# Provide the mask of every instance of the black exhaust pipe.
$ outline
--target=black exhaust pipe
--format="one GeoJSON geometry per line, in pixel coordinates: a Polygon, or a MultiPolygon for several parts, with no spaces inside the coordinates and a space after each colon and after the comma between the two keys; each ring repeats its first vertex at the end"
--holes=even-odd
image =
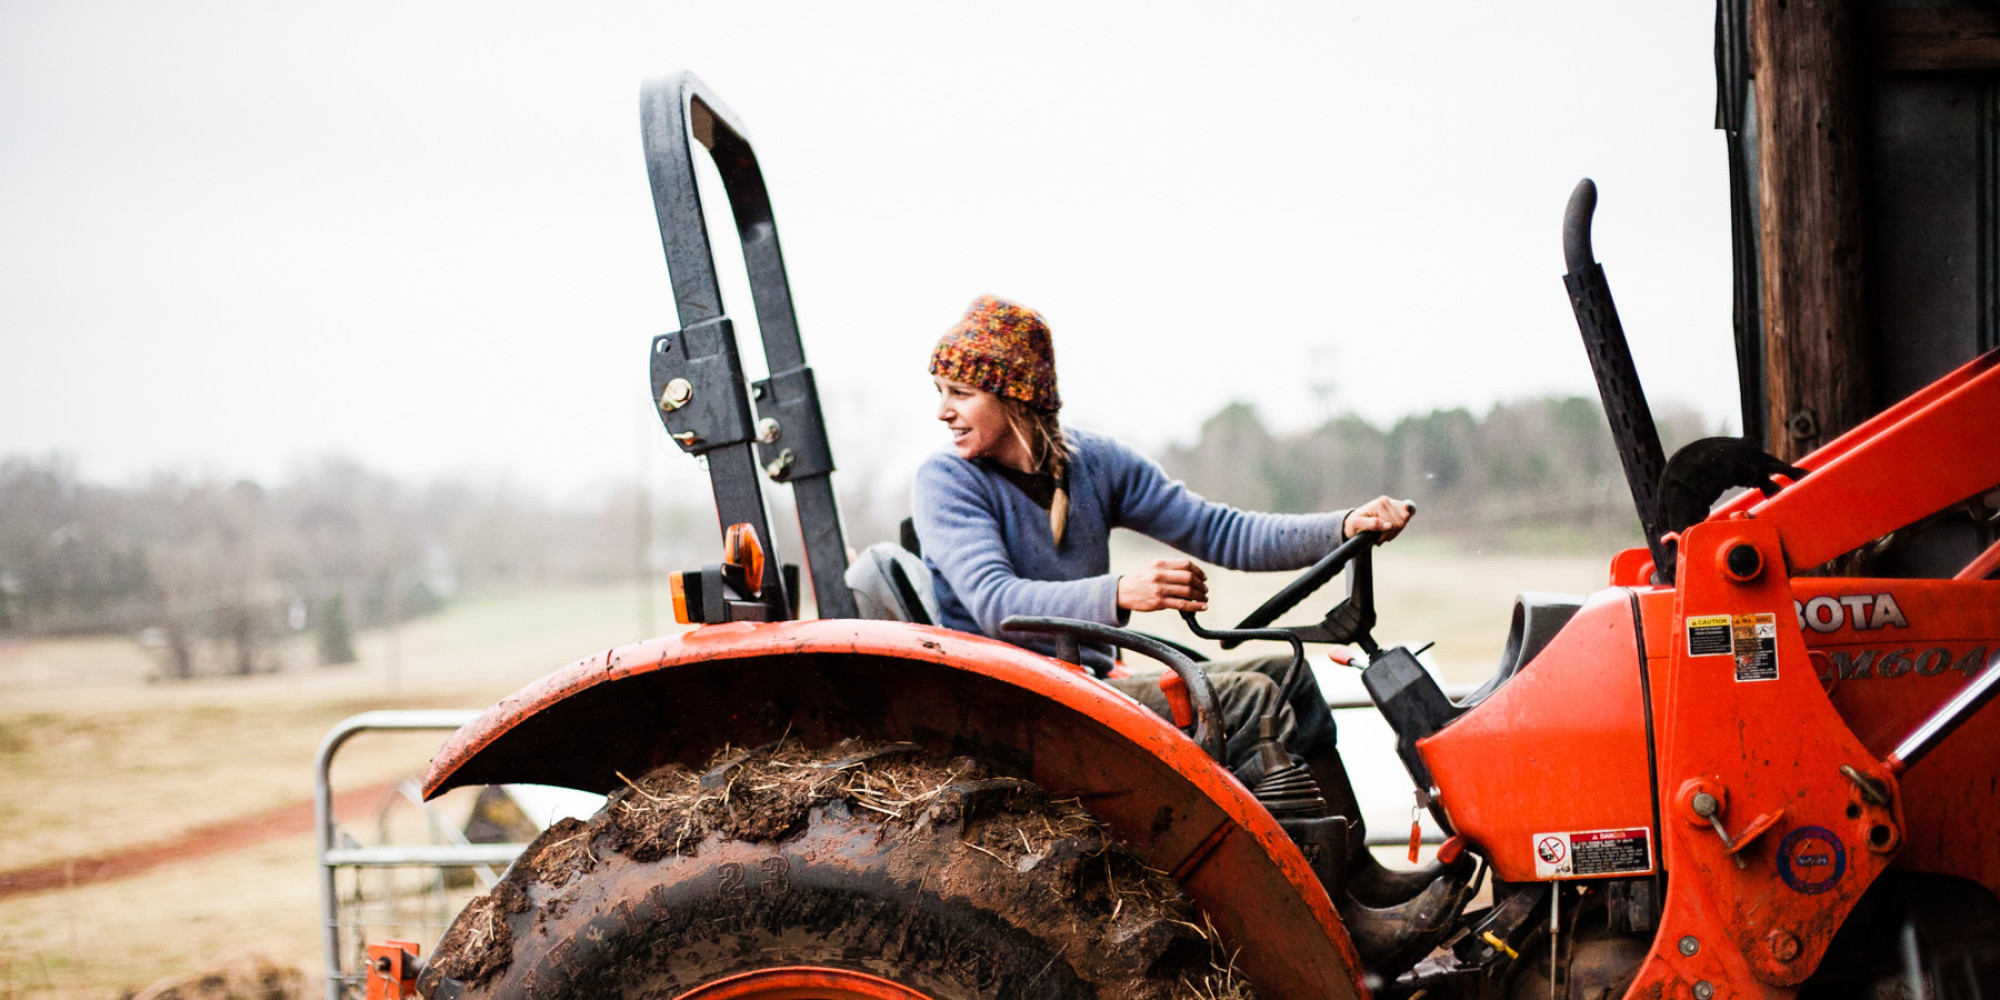
{"type": "Polygon", "coordinates": [[[1674,578],[1674,548],[1662,538],[1665,533],[1658,491],[1665,460],[1658,433],[1642,388],[1602,266],[1595,261],[1591,243],[1591,225],[1598,195],[1593,181],[1585,177],[1574,190],[1566,208],[1563,225],[1564,256],[1568,271],[1564,280],[1655,568],[1654,582],[1671,583],[1674,578]]]}

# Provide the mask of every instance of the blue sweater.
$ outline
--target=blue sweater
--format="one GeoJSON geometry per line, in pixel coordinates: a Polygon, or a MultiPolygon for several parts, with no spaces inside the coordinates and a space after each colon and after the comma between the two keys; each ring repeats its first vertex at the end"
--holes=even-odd
{"type": "Polygon", "coordinates": [[[1237,570],[1265,571],[1305,568],[1338,544],[1345,513],[1293,515],[1248,512],[1208,501],[1167,477],[1157,464],[1111,438],[1066,427],[1071,456],[1069,475],[1070,507],[1063,546],[1054,547],[1048,513],[985,461],[968,461],[947,450],[933,455],[919,468],[913,490],[914,520],[926,563],[932,569],[942,626],[999,638],[1045,652],[1053,650],[1052,640],[999,631],[999,623],[1011,614],[1059,616],[1119,626],[1125,619],[1116,602],[1117,577],[1109,572],[1109,534],[1116,526],[1138,531],[1201,560],[1237,570]]]}

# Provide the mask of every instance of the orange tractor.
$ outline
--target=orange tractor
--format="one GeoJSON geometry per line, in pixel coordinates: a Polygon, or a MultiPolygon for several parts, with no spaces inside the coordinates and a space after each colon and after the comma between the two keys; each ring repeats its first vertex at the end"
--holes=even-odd
{"type": "MultiPolygon", "coordinates": [[[[648,82],[641,103],[647,161],[683,329],[652,341],[652,390],[673,440],[706,460],[726,541],[723,562],[674,576],[675,611],[698,629],[600,652],[545,677],[459,730],[433,759],[424,794],[475,784],[536,783],[610,794],[602,813],[554,825],[458,917],[425,966],[387,948],[371,983],[382,996],[560,998],[1266,997],[1656,998],[1989,996],[2000,987],[2000,715],[2000,544],[1945,580],[1803,574],[1976,506],[2000,484],[2000,351],[1980,357],[1790,466],[1738,441],[1701,441],[1665,462],[1589,237],[1595,189],[1580,185],[1564,223],[1569,287],[1649,542],[1612,559],[1609,587],[1579,602],[1523,599],[1498,672],[1455,703],[1407,650],[1375,645],[1369,538],[1345,544],[1275,597],[1224,638],[1357,644],[1369,654],[1362,680],[1392,726],[1420,803],[1448,835],[1429,886],[1408,900],[1354,900],[1341,862],[1351,817],[1331,816],[1307,773],[1245,787],[1220,760],[1220,714],[1198,658],[1142,634],[1077,622],[1017,619],[1010,626],[1114,645],[1167,664],[1177,719],[1156,717],[1067,659],[908,621],[859,619],[829,480],[834,465],[795,325],[768,197],[743,128],[692,75],[648,82]],[[696,146],[712,157],[727,190],[748,267],[771,377],[748,384],[718,291],[693,169],[696,146]],[[795,488],[818,620],[796,621],[801,580],[771,549],[760,475],[795,488]],[[1348,594],[1317,622],[1270,624],[1345,569],[1348,594]]],[[[920,605],[908,575],[890,571],[891,604],[920,605]]]]}

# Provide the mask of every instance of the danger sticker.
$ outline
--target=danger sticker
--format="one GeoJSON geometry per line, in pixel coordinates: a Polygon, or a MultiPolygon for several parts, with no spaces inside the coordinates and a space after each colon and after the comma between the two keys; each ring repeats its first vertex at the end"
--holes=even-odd
{"type": "Polygon", "coordinates": [[[1576,878],[1645,873],[1652,871],[1650,832],[1644,828],[1576,832],[1537,833],[1533,835],[1537,878],[1576,878]]]}
{"type": "Polygon", "coordinates": [[[1776,680],[1778,676],[1776,652],[1776,619],[1773,613],[1730,616],[1730,627],[1735,665],[1735,677],[1738,682],[1776,680]]]}
{"type": "Polygon", "coordinates": [[[1689,617],[1686,621],[1689,656],[1730,655],[1733,651],[1731,632],[1731,617],[1727,615],[1689,617]]]}

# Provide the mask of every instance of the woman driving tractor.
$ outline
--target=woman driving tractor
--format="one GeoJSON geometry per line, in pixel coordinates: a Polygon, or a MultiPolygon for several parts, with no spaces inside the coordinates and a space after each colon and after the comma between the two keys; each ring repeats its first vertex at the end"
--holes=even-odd
{"type": "MultiPolygon", "coordinates": [[[[1123,575],[1110,572],[1109,534],[1118,526],[1148,535],[1198,559],[1241,570],[1287,570],[1310,565],[1356,531],[1378,531],[1385,541],[1398,535],[1410,515],[1406,503],[1384,496],[1348,511],[1307,515],[1248,512],[1206,500],[1167,476],[1156,463],[1111,438],[1059,424],[1060,403],[1049,327],[1037,312],[1004,299],[982,295],[938,342],[928,365],[939,395],[938,419],[952,431],[952,447],[929,458],[917,473],[912,500],[916,533],[933,580],[939,624],[1053,652],[1052,639],[999,629],[1009,615],[1057,616],[1122,627],[1132,612],[1206,610],[1207,588],[1203,569],[1191,559],[1159,559],[1123,575]]],[[[1309,768],[1333,811],[1353,823],[1348,888],[1356,898],[1375,906],[1401,902],[1427,886],[1434,873],[1387,872],[1361,844],[1359,807],[1336,747],[1335,723],[1311,671],[1301,671],[1290,692],[1279,690],[1292,658],[1290,653],[1202,664],[1217,692],[1230,735],[1226,761],[1247,785],[1258,779],[1256,720],[1279,702],[1280,741],[1309,768]]],[[[1156,674],[1108,679],[1112,685],[1163,716],[1170,713],[1156,674]]],[[[1112,663],[1108,649],[1085,645],[1083,661],[1101,669],[1112,663]]]]}

